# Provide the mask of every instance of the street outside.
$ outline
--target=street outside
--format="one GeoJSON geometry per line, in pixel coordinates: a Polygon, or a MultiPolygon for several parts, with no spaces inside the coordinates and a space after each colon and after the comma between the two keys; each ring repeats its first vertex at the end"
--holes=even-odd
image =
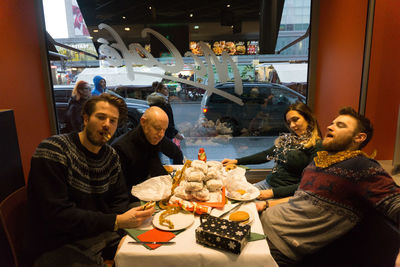
{"type": "MultiPolygon", "coordinates": [[[[202,125],[199,120],[201,111],[200,106],[200,102],[185,102],[187,103],[172,102],[171,104],[174,115],[175,124],[179,131],[185,135],[185,139],[181,143],[181,148],[185,157],[190,160],[197,159],[197,155],[199,148],[204,147],[208,160],[216,160],[220,161],[225,158],[229,158],[234,159],[240,157],[247,156],[267,149],[272,146],[276,136],[245,136],[233,137],[229,135],[222,135],[210,136],[202,135],[204,128],[198,128],[202,125]],[[202,129],[197,135],[192,132],[197,129],[202,129]]],[[[269,163],[254,165],[246,165],[251,168],[273,168],[273,162],[267,162],[269,163]]]]}

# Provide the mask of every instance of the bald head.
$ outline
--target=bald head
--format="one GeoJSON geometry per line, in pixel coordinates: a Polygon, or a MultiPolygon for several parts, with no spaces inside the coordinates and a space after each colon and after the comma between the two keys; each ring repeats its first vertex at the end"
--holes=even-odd
{"type": "Polygon", "coordinates": [[[168,117],[166,113],[159,107],[154,106],[147,109],[141,118],[140,121],[143,131],[148,142],[153,145],[157,145],[162,139],[168,126],[168,117]]]}

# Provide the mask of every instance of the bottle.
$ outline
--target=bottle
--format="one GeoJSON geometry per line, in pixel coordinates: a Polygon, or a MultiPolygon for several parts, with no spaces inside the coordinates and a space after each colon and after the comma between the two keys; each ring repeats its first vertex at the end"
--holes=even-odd
{"type": "Polygon", "coordinates": [[[206,162],[207,160],[206,154],[204,148],[200,148],[198,154],[198,160],[202,160],[202,161],[206,162]]]}

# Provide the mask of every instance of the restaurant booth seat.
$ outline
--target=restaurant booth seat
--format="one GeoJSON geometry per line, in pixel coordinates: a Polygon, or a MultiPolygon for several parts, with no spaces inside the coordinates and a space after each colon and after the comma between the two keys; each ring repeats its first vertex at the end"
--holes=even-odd
{"type": "Polygon", "coordinates": [[[393,267],[397,255],[399,251],[400,243],[400,232],[393,222],[388,219],[374,209],[370,209],[365,215],[363,220],[349,232],[343,236],[317,252],[304,258],[302,262],[297,267],[370,267],[393,267]]]}
{"type": "Polygon", "coordinates": [[[26,227],[27,211],[27,199],[26,188],[27,187],[23,186],[12,193],[3,200],[0,204],[0,219],[2,230],[5,235],[8,245],[10,252],[11,250],[13,264],[8,262],[1,262],[1,266],[14,266],[18,267],[23,266],[30,266],[32,263],[27,262],[25,258],[22,254],[24,237],[24,231],[26,227]]]}

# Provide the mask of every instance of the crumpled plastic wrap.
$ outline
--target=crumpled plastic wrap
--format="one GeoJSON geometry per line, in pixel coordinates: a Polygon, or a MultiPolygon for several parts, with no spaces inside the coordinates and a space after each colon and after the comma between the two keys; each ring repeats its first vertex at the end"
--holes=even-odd
{"type": "Polygon", "coordinates": [[[246,180],[245,174],[246,170],[239,167],[234,169],[227,172],[227,176],[224,180],[224,184],[226,188],[228,197],[233,199],[240,200],[249,200],[254,199],[260,194],[260,190],[246,180]]]}
{"type": "Polygon", "coordinates": [[[137,185],[132,187],[131,194],[141,200],[146,201],[159,201],[165,199],[171,195],[172,182],[172,178],[168,175],[153,177],[137,185]]]}

